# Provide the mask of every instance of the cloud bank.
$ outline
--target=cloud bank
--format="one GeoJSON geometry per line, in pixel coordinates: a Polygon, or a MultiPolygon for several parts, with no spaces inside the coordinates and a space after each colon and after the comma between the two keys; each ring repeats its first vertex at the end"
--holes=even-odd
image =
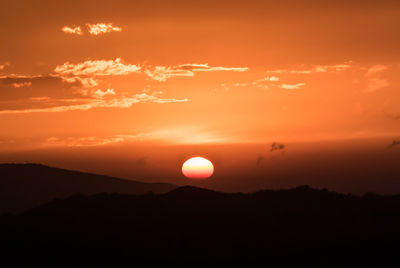
{"type": "Polygon", "coordinates": [[[83,35],[83,32],[80,26],[73,27],[65,26],[60,29],[65,33],[70,34],[83,35]]]}
{"type": "Polygon", "coordinates": [[[195,74],[195,72],[207,72],[224,71],[243,72],[249,69],[246,67],[223,67],[219,66],[215,67],[213,66],[209,66],[207,62],[204,64],[184,64],[176,66],[169,67],[163,66],[156,66],[152,68],[145,70],[145,74],[151,79],[156,81],[163,82],[170,78],[179,76],[184,77],[193,77],[195,74]]]}
{"type": "MultiPolygon", "coordinates": [[[[121,32],[122,28],[118,26],[114,26],[113,23],[96,23],[92,24],[86,23],[86,28],[89,34],[91,35],[95,35],[95,36],[113,32],[121,32]]],[[[65,26],[60,29],[64,32],[64,33],[69,34],[83,35],[83,31],[81,26],[65,26]]]]}

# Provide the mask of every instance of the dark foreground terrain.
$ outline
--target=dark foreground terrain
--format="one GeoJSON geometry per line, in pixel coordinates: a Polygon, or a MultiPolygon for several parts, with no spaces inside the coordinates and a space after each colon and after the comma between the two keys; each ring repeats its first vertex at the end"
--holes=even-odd
{"type": "Polygon", "coordinates": [[[214,263],[235,263],[247,267],[261,263],[269,267],[298,266],[337,267],[400,267],[400,196],[385,197],[371,194],[360,197],[350,196],[302,186],[294,189],[277,191],[264,191],[251,194],[236,194],[220,193],[192,187],[181,187],[164,194],[129,195],[113,194],[100,194],[89,196],[76,195],[65,199],[59,199],[17,215],[6,214],[0,217],[0,235],[2,248],[0,252],[1,267],[146,267],[153,263],[182,263],[191,264],[214,263]]]}

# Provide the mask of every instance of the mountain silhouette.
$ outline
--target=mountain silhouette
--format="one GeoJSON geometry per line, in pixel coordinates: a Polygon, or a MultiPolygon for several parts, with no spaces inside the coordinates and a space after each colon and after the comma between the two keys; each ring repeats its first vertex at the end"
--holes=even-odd
{"type": "Polygon", "coordinates": [[[19,212],[24,210],[50,201],[56,198],[61,198],[70,196],[76,194],[81,194],[90,195],[98,193],[112,193],[143,194],[148,192],[159,193],[167,192],[177,187],[173,185],[164,183],[146,183],[80,172],[54,168],[38,164],[0,164],[0,214],[6,212],[19,212]]]}
{"type": "Polygon", "coordinates": [[[261,264],[272,267],[297,267],[305,265],[313,267],[399,267],[398,254],[400,247],[400,196],[383,196],[372,193],[360,197],[302,186],[285,190],[267,190],[254,193],[224,193],[188,186],[184,186],[162,194],[149,193],[142,195],[116,194],[74,195],[66,198],[54,200],[16,215],[6,214],[0,217],[0,235],[3,247],[0,251],[0,263],[15,267],[110,267],[174,263],[185,264],[218,263],[225,264],[230,263],[241,264],[245,267],[261,264]]]}

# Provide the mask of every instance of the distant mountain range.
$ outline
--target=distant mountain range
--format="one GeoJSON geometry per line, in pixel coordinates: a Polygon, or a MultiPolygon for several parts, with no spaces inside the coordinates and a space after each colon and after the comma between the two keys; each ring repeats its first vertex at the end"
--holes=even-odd
{"type": "Polygon", "coordinates": [[[306,186],[276,191],[269,190],[246,194],[240,193],[224,193],[188,186],[183,186],[162,194],[149,194],[139,195],[117,194],[74,195],[63,199],[57,199],[16,215],[6,214],[0,217],[0,267],[122,267],[129,266],[148,267],[152,264],[160,264],[164,266],[169,263],[191,265],[220,263],[224,265],[229,263],[245,267],[400,267],[399,253],[400,249],[400,196],[384,196],[369,194],[361,197],[314,189],[306,186]]]}
{"type": "Polygon", "coordinates": [[[266,190],[253,193],[225,193],[189,186],[178,187],[174,185],[143,183],[31,164],[2,164],[0,168],[0,203],[2,212],[9,211],[18,213],[0,213],[0,267],[113,267],[134,266],[147,267],[153,264],[177,263],[182,264],[240,264],[244,267],[260,266],[284,267],[400,267],[398,255],[400,251],[400,195],[386,196],[370,193],[360,197],[302,186],[285,190],[266,190]]]}
{"type": "Polygon", "coordinates": [[[37,206],[50,201],[56,198],[64,198],[76,194],[91,195],[99,193],[144,194],[150,192],[157,193],[164,193],[176,188],[177,186],[171,184],[161,183],[147,183],[121,179],[110,177],[50,167],[38,164],[0,164],[0,214],[6,212],[20,212],[26,209],[37,206]]]}

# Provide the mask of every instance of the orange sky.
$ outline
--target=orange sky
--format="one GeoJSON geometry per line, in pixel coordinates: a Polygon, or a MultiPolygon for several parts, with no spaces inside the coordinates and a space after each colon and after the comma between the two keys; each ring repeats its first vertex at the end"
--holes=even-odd
{"type": "MultiPolygon", "coordinates": [[[[154,1],[6,1],[1,2],[0,45],[0,153],[5,154],[26,151],[95,147],[124,146],[149,148],[146,155],[155,154],[150,148],[161,146],[184,146],[238,144],[268,144],[272,142],[293,143],[380,138],[387,146],[400,135],[399,47],[400,1],[328,1],[324,0],[294,1],[154,1]]],[[[12,157],[5,157],[4,161],[13,161],[12,157]]]]}

